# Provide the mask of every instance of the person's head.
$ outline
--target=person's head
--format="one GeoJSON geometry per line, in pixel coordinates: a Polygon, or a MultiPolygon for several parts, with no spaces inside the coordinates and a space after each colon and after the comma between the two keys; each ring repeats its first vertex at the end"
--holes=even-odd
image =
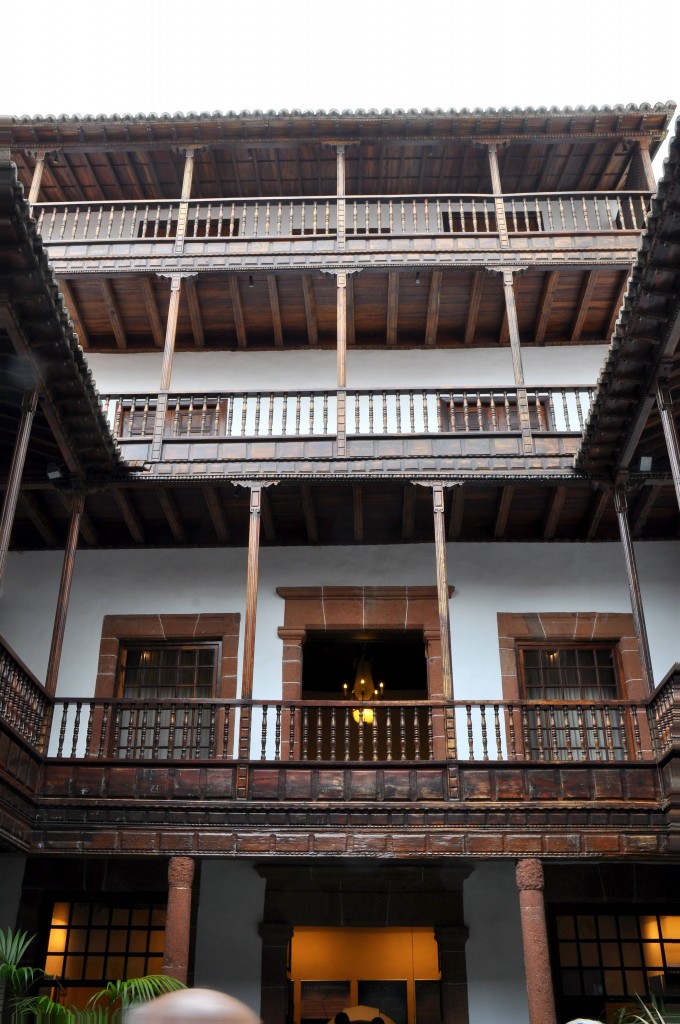
{"type": "Polygon", "coordinates": [[[261,1024],[260,1019],[248,1006],[233,997],[221,992],[199,988],[193,988],[170,992],[144,1003],[131,1007],[126,1014],[125,1024],[261,1024]]]}

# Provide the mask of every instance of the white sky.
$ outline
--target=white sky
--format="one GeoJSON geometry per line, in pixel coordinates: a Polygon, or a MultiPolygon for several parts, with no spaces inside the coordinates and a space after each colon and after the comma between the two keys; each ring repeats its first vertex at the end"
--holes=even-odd
{"type": "Polygon", "coordinates": [[[644,5],[635,0],[467,0],[343,0],[149,0],[36,0],[25,8],[31,22],[5,21],[1,109],[16,114],[183,112],[221,109],[523,106],[632,103],[680,100],[680,70],[676,50],[680,24],[680,0],[654,0],[644,5]]]}

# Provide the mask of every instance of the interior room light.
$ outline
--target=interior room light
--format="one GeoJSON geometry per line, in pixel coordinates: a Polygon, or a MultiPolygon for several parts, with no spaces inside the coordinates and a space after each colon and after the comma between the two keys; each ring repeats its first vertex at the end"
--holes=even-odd
{"type": "MultiPolygon", "coordinates": [[[[351,693],[352,698],[361,703],[382,699],[384,692],[384,682],[374,684],[370,661],[363,655],[359,660],[351,693]]],[[[375,719],[375,715],[373,707],[360,707],[353,708],[352,713],[353,720],[358,724],[365,725],[372,725],[375,719]]],[[[343,695],[346,699],[350,696],[349,683],[343,683],[343,695]]]]}

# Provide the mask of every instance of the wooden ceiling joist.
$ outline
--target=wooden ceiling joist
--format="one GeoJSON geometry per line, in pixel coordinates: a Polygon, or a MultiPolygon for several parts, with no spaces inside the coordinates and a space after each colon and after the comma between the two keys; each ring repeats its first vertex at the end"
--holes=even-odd
{"type": "Polygon", "coordinates": [[[399,276],[398,272],[390,272],[388,275],[388,291],[387,312],[386,335],[386,342],[388,347],[392,347],[396,346],[397,340],[398,316],[399,292],[399,276]]]}
{"type": "Polygon", "coordinates": [[[275,274],[269,274],[267,278],[272,321],[272,328],[276,348],[282,348],[284,343],[277,283],[275,274]]]}
{"type": "Polygon", "coordinates": [[[469,306],[467,314],[464,340],[464,344],[467,346],[472,344],[474,340],[484,281],[484,271],[475,271],[473,275],[473,279],[469,306]]]}
{"type": "Polygon", "coordinates": [[[318,534],[318,528],[311,486],[306,483],[301,483],[301,500],[308,541],[311,544],[317,544],[319,539],[318,534]]]}
{"type": "Polygon", "coordinates": [[[156,347],[160,349],[164,349],[164,332],[153,285],[153,279],[144,275],[141,279],[142,292],[151,330],[156,347]]]}
{"type": "Polygon", "coordinates": [[[416,488],[413,484],[408,483],[404,485],[403,494],[402,519],[402,540],[406,542],[412,540],[414,536],[415,528],[416,488]]]}
{"type": "Polygon", "coordinates": [[[558,277],[557,271],[551,271],[546,274],[540,302],[538,318],[535,329],[534,342],[537,345],[541,345],[544,339],[550,318],[558,277]]]}
{"type": "Polygon", "coordinates": [[[580,339],[581,335],[595,287],[597,274],[597,270],[588,270],[585,275],[581,289],[576,315],[573,324],[571,334],[571,343],[577,343],[580,339]]]}
{"type": "Polygon", "coordinates": [[[174,500],[169,491],[163,488],[159,488],[157,493],[164,516],[176,542],[181,545],[186,545],[186,535],[174,500]]]}
{"type": "Polygon", "coordinates": [[[497,511],[494,527],[494,539],[502,539],[505,533],[511,503],[514,491],[514,485],[505,485],[502,489],[497,511]]]}
{"type": "Polygon", "coordinates": [[[443,273],[441,270],[434,270],[431,276],[425,332],[425,346],[436,346],[442,285],[443,273]]]}
{"type": "Polygon", "coordinates": [[[228,281],[237,338],[239,348],[247,348],[247,337],[244,313],[238,279],[238,275],[234,274],[228,274],[228,281]]]}
{"type": "Polygon", "coordinates": [[[354,539],[355,543],[359,544],[363,543],[364,536],[363,513],[363,494],[361,484],[355,484],[353,487],[353,517],[354,539]]]}
{"type": "Polygon", "coordinates": [[[71,186],[76,193],[76,198],[81,201],[85,201],[86,197],[70,162],[66,151],[62,150],[59,154],[60,163],[62,163],[66,171],[71,182],[71,186]]]}
{"type": "Polygon", "coordinates": [[[659,485],[652,485],[642,489],[641,493],[631,513],[631,533],[634,539],[642,533],[650,513],[659,495],[661,488],[659,485]]]}
{"type": "Polygon", "coordinates": [[[461,536],[465,497],[465,489],[463,484],[455,486],[452,490],[452,495],[448,529],[448,540],[458,540],[461,536]]]}
{"type": "Polygon", "coordinates": [[[145,539],[144,532],[140,519],[130,499],[124,490],[120,488],[116,488],[113,493],[126,525],[133,540],[138,544],[143,544],[145,539]]]}
{"type": "Polygon", "coordinates": [[[305,310],[308,341],[311,346],[316,346],[318,343],[318,335],[316,303],[312,278],[310,274],[301,274],[305,310]]]}
{"type": "Polygon", "coordinates": [[[196,279],[192,277],[188,277],[185,282],[186,286],[186,292],[194,341],[196,348],[205,348],[205,339],[196,279]]]}
{"type": "Polygon", "coordinates": [[[543,532],[543,539],[548,540],[553,539],[566,496],[566,488],[563,486],[557,486],[554,490],[545,521],[543,532]]]}
{"type": "Polygon", "coordinates": [[[160,197],[164,197],[164,190],[161,185],[157,175],[153,160],[153,156],[151,152],[147,152],[140,148],[136,153],[140,163],[148,176],[153,187],[153,194],[160,197]]]}
{"type": "Polygon", "coordinates": [[[127,340],[118,304],[110,281],[106,278],[100,278],[100,288],[118,348],[122,350],[127,349],[127,340]]]}
{"type": "Polygon", "coordinates": [[[217,539],[224,544],[229,543],[229,530],[223,506],[214,487],[208,486],[202,487],[203,493],[217,539]]]}

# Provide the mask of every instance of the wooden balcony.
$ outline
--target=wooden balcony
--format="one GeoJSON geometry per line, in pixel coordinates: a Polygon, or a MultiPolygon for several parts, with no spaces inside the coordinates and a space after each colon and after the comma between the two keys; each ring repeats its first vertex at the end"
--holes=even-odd
{"type": "Polygon", "coordinates": [[[663,855],[672,839],[670,824],[679,800],[674,773],[680,742],[677,719],[679,667],[675,666],[648,702],[456,700],[354,703],[346,701],[208,701],[51,698],[6,647],[0,660],[0,781],[4,806],[3,833],[11,848],[102,853],[167,853],[188,848],[207,854],[331,854],[388,851],[404,856],[538,853],[589,857],[592,853],[663,855]]]}
{"type": "Polygon", "coordinates": [[[205,271],[251,268],[298,268],[301,258],[311,267],[397,265],[423,259],[429,264],[512,263],[568,263],[576,253],[589,253],[595,261],[630,263],[647,220],[651,193],[638,191],[610,192],[527,193],[495,197],[491,195],[419,195],[282,197],[146,201],[120,201],[38,204],[32,209],[56,273],[73,275],[90,268],[95,260],[100,272],[145,273],[167,269],[205,271]]]}
{"type": "MultiPolygon", "coordinates": [[[[359,390],[351,389],[343,393],[345,408],[346,458],[368,469],[375,458],[398,458],[418,472],[422,459],[521,458],[523,453],[522,414],[531,431],[536,455],[556,458],[554,469],[568,468],[579,442],[593,397],[592,387],[532,388],[520,392],[517,388],[463,389],[452,388],[359,390]]],[[[252,470],[252,462],[307,463],[311,472],[315,460],[337,459],[338,392],[325,391],[171,394],[162,417],[160,463],[191,462],[218,467],[227,462],[232,470],[252,470]]],[[[158,395],[102,396],[105,412],[125,458],[132,462],[149,461],[158,417],[158,395]]]]}

